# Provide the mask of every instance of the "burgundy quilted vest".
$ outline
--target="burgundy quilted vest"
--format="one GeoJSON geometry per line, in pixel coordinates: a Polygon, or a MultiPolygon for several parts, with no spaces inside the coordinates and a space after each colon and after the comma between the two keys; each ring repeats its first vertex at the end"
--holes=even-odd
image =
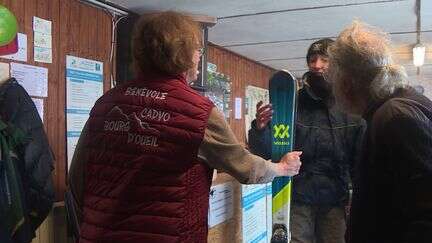
{"type": "Polygon", "coordinates": [[[208,100],[190,88],[182,75],[174,77],[163,77],[141,78],[116,87],[99,99],[91,112],[88,122],[89,139],[85,146],[90,152],[85,174],[84,211],[80,242],[140,243],[145,242],[207,242],[207,221],[209,192],[212,170],[197,160],[197,153],[203,138],[210,112],[214,105],[208,100]]]}

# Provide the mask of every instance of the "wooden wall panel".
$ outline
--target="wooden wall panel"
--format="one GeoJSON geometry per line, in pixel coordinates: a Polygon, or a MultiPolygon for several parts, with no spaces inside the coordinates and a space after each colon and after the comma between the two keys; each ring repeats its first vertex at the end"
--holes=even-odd
{"type": "MultiPolygon", "coordinates": [[[[109,61],[111,46],[111,16],[102,10],[81,3],[77,0],[0,0],[0,4],[4,5],[16,14],[19,25],[19,32],[26,34],[28,39],[28,60],[26,64],[34,65],[48,68],[48,97],[44,99],[44,123],[50,144],[55,156],[55,170],[53,174],[57,200],[62,200],[66,184],[66,127],[65,112],[66,94],[65,70],[66,54],[100,61],[104,63],[104,91],[108,90],[110,86],[111,65],[109,61]],[[53,61],[50,65],[33,61],[33,16],[35,16],[52,21],[53,61]]],[[[0,62],[12,62],[9,60],[0,58],[0,62]]]]}
{"type": "Polygon", "coordinates": [[[208,52],[208,61],[217,65],[217,71],[229,76],[232,83],[231,107],[234,107],[234,97],[241,97],[243,102],[242,107],[242,119],[238,120],[234,119],[234,110],[232,110],[229,121],[230,125],[239,141],[245,143],[246,139],[244,112],[244,102],[246,85],[252,85],[264,88],[268,88],[268,81],[272,74],[275,70],[245,58],[239,55],[217,46],[213,45],[209,45],[208,52]]]}

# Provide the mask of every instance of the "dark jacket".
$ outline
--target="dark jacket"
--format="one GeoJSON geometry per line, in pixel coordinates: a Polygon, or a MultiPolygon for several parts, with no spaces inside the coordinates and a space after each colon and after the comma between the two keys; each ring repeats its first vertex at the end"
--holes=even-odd
{"type": "Polygon", "coordinates": [[[17,151],[20,163],[19,166],[21,173],[22,184],[24,189],[24,194],[28,219],[25,223],[28,227],[23,227],[23,231],[17,233],[16,242],[30,242],[35,235],[35,231],[44,220],[50,211],[54,201],[55,195],[51,173],[53,170],[53,155],[49,145],[47,137],[44,130],[43,124],[37,112],[35,105],[23,87],[17,83],[15,79],[11,78],[0,86],[0,113],[1,119],[12,124],[23,132],[27,138],[27,142],[17,151]]]}
{"type": "MultiPolygon", "coordinates": [[[[296,117],[295,144],[295,150],[304,151],[301,157],[302,163],[300,172],[293,180],[293,190],[292,199],[294,203],[312,205],[342,206],[346,204],[348,200],[348,188],[352,171],[353,165],[358,159],[362,136],[364,129],[364,121],[360,118],[347,115],[339,111],[332,105],[326,102],[314,95],[307,85],[298,92],[298,105],[296,117]]],[[[251,129],[249,132],[249,146],[253,153],[268,159],[271,157],[271,136],[270,126],[260,131],[256,129],[255,122],[253,120],[251,129]]]]}
{"type": "Polygon", "coordinates": [[[362,163],[359,164],[358,173],[354,180],[354,190],[351,214],[350,233],[352,243],[421,243],[432,242],[432,101],[410,89],[400,89],[391,97],[379,103],[371,104],[364,116],[369,126],[366,133],[362,163]]]}

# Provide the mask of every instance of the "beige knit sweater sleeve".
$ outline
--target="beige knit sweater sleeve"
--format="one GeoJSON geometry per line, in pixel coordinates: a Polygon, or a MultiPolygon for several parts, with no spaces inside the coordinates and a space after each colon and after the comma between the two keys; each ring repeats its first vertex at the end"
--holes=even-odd
{"type": "Polygon", "coordinates": [[[211,167],[226,172],[234,177],[240,182],[244,184],[266,183],[272,181],[276,174],[276,164],[270,162],[250,153],[243,145],[239,143],[222,114],[214,107],[209,118],[207,128],[205,132],[203,141],[199,149],[198,157],[211,167]]]}

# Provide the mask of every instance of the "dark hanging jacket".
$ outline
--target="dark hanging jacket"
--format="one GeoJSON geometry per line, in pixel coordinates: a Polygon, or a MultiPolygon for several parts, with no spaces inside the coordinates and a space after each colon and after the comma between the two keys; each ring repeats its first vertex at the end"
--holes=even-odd
{"type": "Polygon", "coordinates": [[[432,242],[432,102],[424,96],[417,93],[412,89],[398,89],[393,96],[382,101],[370,105],[364,116],[367,122],[368,127],[365,137],[363,157],[358,167],[358,173],[353,182],[354,190],[349,231],[350,243],[427,243],[432,242]]]}
{"type": "Polygon", "coordinates": [[[35,236],[35,231],[46,218],[52,207],[55,198],[55,194],[51,174],[54,168],[53,163],[54,158],[40,117],[32,100],[23,87],[17,83],[16,79],[12,78],[0,86],[0,116],[3,122],[10,123],[24,134],[26,142],[15,151],[18,157],[17,161],[23,190],[23,201],[25,209],[25,220],[22,226],[17,232],[14,238],[15,242],[30,242],[35,236]]]}
{"type": "MultiPolygon", "coordinates": [[[[314,94],[307,85],[298,92],[298,103],[295,132],[295,150],[303,151],[301,156],[302,164],[299,174],[293,178],[292,201],[299,204],[330,206],[341,206],[346,205],[348,201],[350,177],[353,173],[354,164],[358,161],[362,137],[365,127],[364,122],[361,118],[348,115],[341,112],[333,106],[331,102],[325,102],[314,94]]],[[[252,121],[252,127],[249,131],[249,146],[252,152],[267,159],[271,158],[271,134],[270,125],[260,131],[256,129],[255,121],[252,121]]]]}

